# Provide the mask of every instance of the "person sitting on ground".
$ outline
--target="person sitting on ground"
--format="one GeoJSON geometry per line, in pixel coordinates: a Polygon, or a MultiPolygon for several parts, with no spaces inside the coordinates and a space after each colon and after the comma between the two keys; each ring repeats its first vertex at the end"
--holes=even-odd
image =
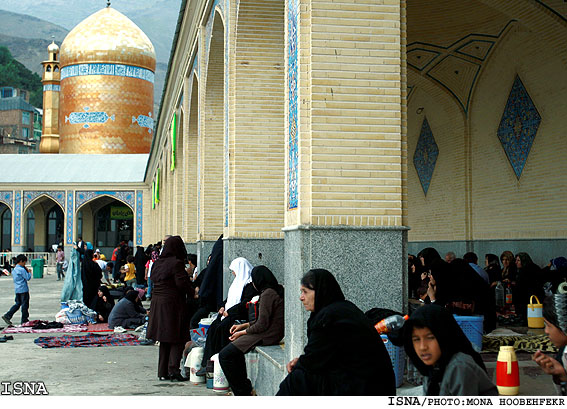
{"type": "Polygon", "coordinates": [[[483,280],[488,284],[490,284],[489,279],[488,273],[478,265],[478,256],[473,252],[467,252],[463,257],[464,261],[468,263],[483,280]]]}
{"type": "Polygon", "coordinates": [[[253,268],[251,273],[253,285],[260,294],[258,305],[258,314],[254,322],[234,325],[230,328],[230,343],[219,352],[219,363],[235,396],[249,396],[255,394],[251,382],[247,377],[246,364],[244,355],[257,345],[277,345],[284,336],[284,288],[279,284],[271,271],[265,266],[258,266],[253,268]]]}
{"type": "Polygon", "coordinates": [[[253,267],[245,258],[239,257],[231,262],[229,269],[234,277],[235,277],[229,289],[227,299],[223,307],[219,309],[217,317],[210,326],[207,333],[205,349],[201,365],[201,369],[197,372],[197,376],[204,376],[206,371],[206,366],[209,359],[223,348],[230,343],[230,330],[237,320],[248,321],[248,312],[246,306],[249,301],[258,294],[252,282],[251,273],[253,267]]]}
{"type": "Polygon", "coordinates": [[[110,314],[115,304],[114,299],[111,295],[108,287],[104,286],[100,286],[98,292],[98,296],[96,305],[95,310],[97,313],[97,321],[102,323],[107,322],[110,314]]]}
{"type": "Polygon", "coordinates": [[[501,270],[499,259],[497,255],[489,253],[485,255],[485,265],[486,263],[485,271],[487,272],[489,279],[489,283],[492,288],[496,287],[497,283],[502,280],[502,268],[501,270]]]}
{"type": "Polygon", "coordinates": [[[136,277],[136,266],[135,268],[134,260],[135,260],[133,256],[128,256],[127,259],[127,263],[125,266],[126,275],[124,279],[125,284],[132,287],[137,284],[136,277]]]}
{"type": "Polygon", "coordinates": [[[515,291],[513,295],[513,299],[515,307],[515,311],[518,316],[522,317],[523,322],[527,322],[527,305],[529,302],[532,295],[537,296],[539,300],[543,300],[544,296],[543,285],[540,268],[534,263],[529,255],[525,252],[521,252],[516,255],[516,260],[517,274],[515,291]]]}
{"type": "Polygon", "coordinates": [[[128,328],[136,328],[145,322],[146,310],[138,305],[139,292],[132,290],[126,293],[125,297],[120,300],[114,307],[110,313],[108,319],[109,328],[113,329],[117,327],[128,328]]]}
{"type": "Polygon", "coordinates": [[[454,252],[450,251],[445,254],[445,260],[447,263],[451,263],[452,261],[456,259],[456,254],[454,252]]]}
{"type": "Polygon", "coordinates": [[[303,355],[290,361],[287,365],[288,376],[281,383],[277,395],[396,395],[395,376],[390,359],[383,342],[371,322],[357,306],[346,300],[342,291],[334,276],[329,271],[322,269],[314,269],[307,272],[301,280],[301,292],[300,299],[306,310],[311,312],[307,325],[308,340],[303,355]],[[344,334],[355,343],[345,349],[345,340],[337,334],[344,334]]]}
{"type": "Polygon", "coordinates": [[[556,388],[559,395],[567,396],[567,302],[567,294],[556,294],[545,299],[543,305],[543,314],[545,326],[545,332],[553,344],[558,348],[558,352],[555,358],[548,356],[539,350],[534,354],[532,358],[541,368],[545,373],[551,375],[556,388]]]}
{"type": "Polygon", "coordinates": [[[415,311],[404,325],[403,329],[404,349],[414,366],[425,376],[423,386],[424,393],[428,396],[475,396],[498,395],[497,389],[488,376],[486,368],[480,355],[473,349],[472,345],[455,320],[452,314],[448,310],[437,305],[426,305],[415,311]]]}

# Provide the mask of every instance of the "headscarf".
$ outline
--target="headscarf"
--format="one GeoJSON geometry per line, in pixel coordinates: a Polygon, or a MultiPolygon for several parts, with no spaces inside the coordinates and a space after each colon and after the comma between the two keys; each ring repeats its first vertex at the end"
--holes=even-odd
{"type": "Polygon", "coordinates": [[[132,303],[136,303],[138,296],[139,298],[139,294],[138,292],[134,290],[131,290],[126,293],[125,298],[132,302],[132,303]]]}
{"type": "Polygon", "coordinates": [[[486,368],[481,357],[473,348],[471,343],[463,332],[451,313],[446,309],[437,305],[431,304],[417,309],[406,322],[403,328],[404,346],[406,353],[410,358],[412,362],[422,375],[431,377],[427,395],[439,395],[441,382],[447,365],[455,353],[461,352],[470,355],[480,368],[486,372],[486,368]],[[428,366],[418,356],[413,345],[412,336],[414,327],[421,328],[428,328],[434,335],[439,345],[441,352],[441,356],[434,366],[428,366]]]}
{"type": "Polygon", "coordinates": [[[312,269],[305,274],[301,281],[302,285],[310,289],[315,291],[315,301],[314,310],[311,316],[315,315],[322,309],[328,305],[338,301],[344,301],[345,297],[336,279],[328,270],[322,269],[312,269]]]}
{"type": "Polygon", "coordinates": [[[216,305],[216,307],[222,306],[223,300],[223,235],[220,235],[215,243],[211,252],[210,259],[206,272],[199,288],[199,296],[201,300],[201,303],[207,303],[216,305]]]}
{"type": "Polygon", "coordinates": [[[545,298],[543,305],[543,317],[550,323],[560,329],[563,333],[567,335],[567,294],[556,294],[545,298]]]}
{"type": "Polygon", "coordinates": [[[172,236],[165,241],[162,252],[152,266],[151,277],[152,282],[158,282],[166,279],[180,270],[185,270],[185,262],[187,255],[186,249],[183,241],[180,236],[172,236]]]}
{"type": "Polygon", "coordinates": [[[283,297],[284,291],[283,287],[279,284],[277,280],[271,271],[265,266],[261,265],[253,268],[251,273],[252,281],[255,287],[260,294],[266,289],[270,288],[276,291],[280,297],[283,297]]]}
{"type": "Polygon", "coordinates": [[[553,270],[559,270],[563,268],[567,267],[567,259],[564,257],[558,257],[551,260],[550,261],[552,269],[553,270]]]}
{"type": "Polygon", "coordinates": [[[253,267],[246,258],[240,257],[232,261],[229,267],[230,270],[236,273],[235,277],[229,289],[225,310],[229,309],[240,302],[243,289],[246,285],[252,281],[251,274],[253,267]]]}

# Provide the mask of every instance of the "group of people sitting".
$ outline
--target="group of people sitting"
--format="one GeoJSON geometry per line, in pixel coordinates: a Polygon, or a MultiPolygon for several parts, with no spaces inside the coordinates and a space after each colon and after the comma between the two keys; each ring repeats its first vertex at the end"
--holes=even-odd
{"type": "Polygon", "coordinates": [[[499,258],[496,254],[485,254],[485,268],[479,267],[477,254],[471,252],[467,253],[461,258],[456,258],[453,252],[446,253],[444,261],[434,248],[426,248],[416,256],[410,255],[408,259],[408,294],[410,299],[416,299],[426,303],[435,303],[443,306],[460,315],[478,314],[484,316],[484,329],[487,334],[496,327],[496,313],[507,314],[512,313],[517,317],[516,324],[526,325],[527,304],[533,294],[540,300],[557,291],[558,287],[567,281],[567,259],[560,257],[552,259],[547,267],[541,268],[535,264],[527,253],[521,252],[516,255],[509,251],[504,251],[499,258]]]}

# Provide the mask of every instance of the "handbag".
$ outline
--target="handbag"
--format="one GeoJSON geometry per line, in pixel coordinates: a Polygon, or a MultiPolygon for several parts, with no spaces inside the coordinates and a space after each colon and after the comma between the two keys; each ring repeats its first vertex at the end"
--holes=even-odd
{"type": "Polygon", "coordinates": [[[246,307],[248,311],[248,322],[251,323],[255,322],[258,316],[258,304],[259,296],[256,296],[251,299],[251,301],[247,302],[246,307]]]}
{"type": "Polygon", "coordinates": [[[537,296],[533,295],[530,298],[530,302],[527,306],[527,310],[528,328],[544,328],[545,326],[543,316],[543,306],[540,302],[537,296]],[[533,299],[534,297],[537,303],[533,303],[533,299]]]}

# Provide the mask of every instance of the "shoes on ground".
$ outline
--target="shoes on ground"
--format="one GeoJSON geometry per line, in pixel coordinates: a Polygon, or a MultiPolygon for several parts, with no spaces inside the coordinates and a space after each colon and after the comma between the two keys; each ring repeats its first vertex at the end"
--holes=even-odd
{"type": "Polygon", "coordinates": [[[206,374],[206,367],[202,367],[204,368],[198,369],[200,370],[196,372],[195,375],[201,377],[201,376],[205,376],[206,374]]]}
{"type": "Polygon", "coordinates": [[[171,382],[185,382],[189,380],[189,378],[185,377],[184,377],[180,374],[178,374],[172,375],[171,374],[169,375],[171,382]]]}
{"type": "Polygon", "coordinates": [[[1,317],[4,321],[4,322],[10,326],[12,326],[13,325],[10,319],[8,318],[4,315],[1,317]]]}
{"type": "Polygon", "coordinates": [[[143,324],[141,325],[134,330],[136,332],[142,331],[144,327],[145,324],[143,324]]]}
{"type": "Polygon", "coordinates": [[[7,336],[0,337],[0,343],[1,343],[5,342],[9,340],[13,340],[14,339],[13,336],[9,335],[7,336]]]}
{"type": "Polygon", "coordinates": [[[118,326],[114,328],[114,332],[117,333],[122,333],[126,332],[126,329],[122,328],[124,327],[118,326]]]}
{"type": "Polygon", "coordinates": [[[159,376],[159,381],[165,381],[170,380],[170,377],[168,376],[159,376]]]}
{"type": "Polygon", "coordinates": [[[154,345],[155,343],[156,342],[150,339],[145,339],[140,342],[140,345],[154,345]]]}

